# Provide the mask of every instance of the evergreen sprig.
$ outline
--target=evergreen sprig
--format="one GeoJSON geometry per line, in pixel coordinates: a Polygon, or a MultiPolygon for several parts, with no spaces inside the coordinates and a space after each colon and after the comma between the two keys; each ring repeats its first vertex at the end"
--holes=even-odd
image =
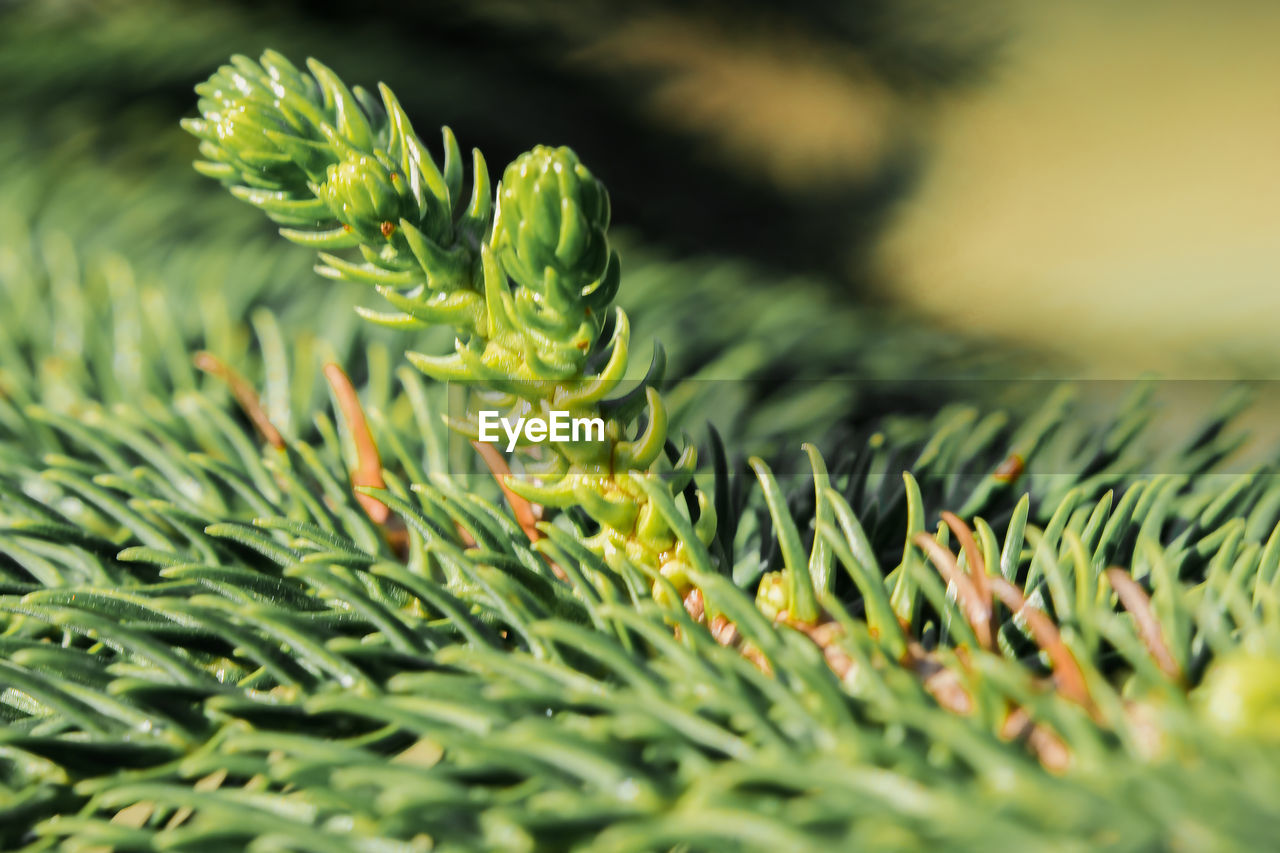
{"type": "MultiPolygon", "coordinates": [[[[607,242],[610,208],[606,190],[568,148],[536,147],[506,168],[492,203],[484,158],[474,152],[473,189],[465,210],[461,201],[462,169],[457,144],[446,127],[443,166],[438,168],[389,89],[381,85],[381,106],[364,89],[349,90],[332,71],[312,60],[308,77],[279,55],[268,51],[259,64],[238,56],[198,87],[202,117],[184,123],[202,141],[200,171],[229,185],[232,192],[286,226],[281,234],[295,242],[324,249],[359,249],[363,264],[322,252],[319,270],[325,276],[373,284],[401,313],[364,316],[399,329],[445,324],[457,333],[453,355],[409,354],[409,361],[433,379],[477,386],[482,402],[518,417],[567,412],[571,418],[603,418],[607,440],[554,441],[549,459],[526,462],[527,477],[507,477],[507,486],[527,500],[557,509],[580,505],[601,529],[590,545],[620,572],[623,560],[660,570],[686,592],[690,569],[712,570],[707,546],[715,532],[714,506],[699,492],[692,518],[674,500],[692,478],[697,457],[692,446],[667,466],[667,415],[658,391],[665,361],[660,349],[641,384],[613,398],[627,373],[630,333],[625,311],[610,307],[620,282],[620,261],[607,242]],[[641,410],[647,411],[643,429],[632,429],[641,410]]],[[[813,617],[812,596],[800,596],[793,608],[802,619],[813,617]]]]}
{"type": "MultiPolygon", "coordinates": [[[[76,259],[72,245],[116,234],[123,249],[169,255],[171,246],[143,239],[184,198],[158,195],[133,234],[85,201],[46,206],[47,221],[0,228],[0,289],[13,316],[0,339],[0,847],[27,849],[766,849],[1067,847],[1265,849],[1276,835],[1280,493],[1272,463],[1230,474],[1220,464],[1240,442],[1234,398],[1166,453],[1147,434],[1157,403],[1142,389],[1100,423],[1059,392],[1037,410],[995,411],[976,401],[863,425],[825,458],[810,450],[811,477],[778,478],[762,460],[747,471],[713,438],[703,483],[718,513],[715,573],[690,575],[719,611],[699,624],[663,575],[642,561],[606,564],[567,523],[548,526],[540,546],[565,572],[559,578],[526,539],[494,488],[450,476],[435,390],[340,318],[316,328],[323,298],[294,294],[291,318],[246,306],[282,303],[256,250],[221,278],[202,279],[221,244],[170,268],[164,288],[119,257],[76,259]],[[361,462],[341,426],[317,408],[316,349],[307,325],[353,364],[372,436],[385,455],[383,501],[407,524],[403,543],[373,522],[348,479],[361,462]],[[186,368],[194,348],[215,349],[262,386],[279,443],[264,442],[234,412],[219,384],[186,368]],[[198,332],[177,326],[166,299],[205,286],[226,298],[198,332]],[[822,614],[812,625],[770,620],[802,565],[822,614]]],[[[647,264],[648,294],[695,287],[689,299],[712,298],[727,275],[647,264]]],[[[92,172],[84,197],[99,200],[110,176],[92,172]]],[[[681,503],[658,491],[650,500],[683,518],[681,503]]],[[[638,308],[662,322],[658,300],[638,308]]]]}

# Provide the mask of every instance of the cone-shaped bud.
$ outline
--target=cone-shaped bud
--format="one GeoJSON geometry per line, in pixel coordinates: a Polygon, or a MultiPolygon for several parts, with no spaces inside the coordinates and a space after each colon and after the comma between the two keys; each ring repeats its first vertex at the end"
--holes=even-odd
{"type": "Polygon", "coordinates": [[[770,572],[764,574],[760,579],[756,599],[757,606],[766,617],[772,620],[777,619],[780,613],[788,609],[789,605],[788,585],[785,576],[780,572],[770,572]]]}
{"type": "Polygon", "coordinates": [[[403,177],[390,170],[374,157],[357,156],[329,167],[326,180],[317,194],[328,206],[337,219],[368,239],[389,238],[402,216],[416,215],[412,204],[402,197],[399,188],[403,183],[403,177]]]}
{"type": "Polygon", "coordinates": [[[201,153],[214,162],[230,165],[234,171],[231,181],[257,188],[282,191],[301,198],[310,197],[307,188],[308,174],[281,142],[301,144],[298,135],[305,132],[290,122],[280,107],[280,100],[265,71],[241,57],[240,67],[223,66],[207,81],[197,86],[201,118],[183,121],[184,128],[202,140],[201,153]]]}
{"type": "Polygon", "coordinates": [[[515,159],[506,169],[501,183],[493,241],[505,269],[518,283],[563,306],[577,305],[583,300],[582,290],[602,278],[610,257],[606,233],[610,216],[610,204],[605,188],[578,159],[570,148],[539,146],[515,159]]]}

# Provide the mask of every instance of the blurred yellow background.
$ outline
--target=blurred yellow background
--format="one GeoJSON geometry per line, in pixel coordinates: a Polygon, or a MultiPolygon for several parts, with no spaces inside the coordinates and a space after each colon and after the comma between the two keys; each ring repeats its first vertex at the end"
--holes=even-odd
{"type": "Polygon", "coordinates": [[[945,104],[934,118],[922,184],[901,206],[878,254],[880,281],[892,296],[965,328],[1067,352],[1111,375],[1126,376],[1150,367],[1174,376],[1280,375],[1271,369],[1280,359],[1274,328],[1280,315],[1280,2],[1038,2],[1026,0],[1009,8],[1015,28],[990,84],[945,104]]]}
{"type": "Polygon", "coordinates": [[[866,180],[897,151],[918,150],[920,171],[913,186],[893,206],[867,268],[863,250],[849,260],[852,277],[870,282],[877,297],[923,311],[945,325],[986,337],[1045,349],[1102,376],[1129,377],[1151,369],[1171,378],[1280,376],[1280,350],[1271,331],[1280,313],[1280,1],[1121,0],[986,0],[960,6],[917,0],[897,8],[904,25],[944,41],[957,31],[999,34],[998,45],[979,81],[929,95],[895,89],[854,48],[788,29],[786,17],[745,19],[731,31],[715,19],[666,13],[632,17],[595,30],[573,61],[610,76],[655,75],[645,108],[661,120],[702,139],[710,151],[797,195],[866,180]]]}

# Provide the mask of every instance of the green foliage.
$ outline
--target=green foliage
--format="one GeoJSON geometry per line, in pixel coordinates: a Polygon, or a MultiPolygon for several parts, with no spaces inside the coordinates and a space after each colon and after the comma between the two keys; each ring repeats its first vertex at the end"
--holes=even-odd
{"type": "MultiPolygon", "coordinates": [[[[1230,474],[1220,464],[1240,440],[1232,400],[1170,450],[1148,435],[1159,401],[1142,389],[1100,421],[1061,391],[1034,408],[997,409],[981,400],[867,417],[810,459],[811,476],[783,476],[776,452],[748,468],[724,448],[757,450],[767,433],[747,427],[704,446],[703,511],[718,518],[713,537],[699,534],[678,490],[635,485],[676,534],[707,547],[666,565],[600,559],[568,512],[556,517],[535,549],[489,478],[450,458],[439,389],[390,357],[387,336],[354,321],[347,291],[317,288],[224,209],[188,205],[192,187],[154,187],[130,215],[105,219],[88,200],[96,191],[119,199],[131,183],[117,169],[88,167],[47,197],[18,180],[0,240],[0,289],[10,310],[0,348],[0,847],[26,849],[538,849],[1151,848],[1261,849],[1275,836],[1278,750],[1274,735],[1280,499],[1272,465],[1230,474]],[[352,371],[384,464],[385,488],[372,491],[405,524],[402,538],[370,519],[349,483],[359,461],[349,429],[325,414],[318,363],[338,360],[352,371]],[[236,410],[221,383],[187,367],[197,348],[211,349],[257,385],[284,447],[262,442],[236,410]],[[767,619],[756,602],[790,605],[769,591],[807,577],[824,621],[815,631],[767,619]],[[975,597],[977,572],[1029,600],[1048,617],[1061,645],[1047,643],[1027,610],[975,597]],[[727,622],[699,623],[675,594],[689,582],[727,622]],[[1038,744],[1051,732],[1070,760],[1052,773],[1038,744]],[[188,243],[170,222],[181,212],[207,233],[188,243]],[[973,524],[973,548],[943,519],[946,508],[973,524]],[[1004,731],[1015,710],[1026,715],[1021,736],[1004,731]],[[179,310],[196,293],[204,312],[179,310]]],[[[863,335],[858,353],[823,351],[812,333],[826,306],[786,302],[775,283],[731,265],[643,260],[628,275],[636,317],[674,344],[672,362],[746,377],[782,362],[809,365],[930,363],[941,344],[929,330],[909,334],[862,316],[837,318],[863,335]],[[717,317],[690,333],[688,317],[717,317]]],[[[386,203],[442,249],[484,253],[459,235],[447,165],[444,196],[388,195],[378,156],[336,181],[332,219],[287,227],[332,232],[345,215],[362,240],[385,243],[359,266],[385,271],[386,235],[369,227],[386,203]],[[448,197],[453,239],[429,210],[448,197]]],[[[724,397],[748,385],[691,383],[665,392],[683,424],[745,409],[724,397]]],[[[586,231],[567,267],[600,277],[595,237],[608,219],[583,180],[586,231]]],[[[309,102],[322,120],[296,129],[315,145],[341,123],[321,72],[309,102]]],[[[337,160],[301,180],[267,156],[276,189],[301,202],[337,160]]],[[[510,252],[555,267],[547,233],[521,239],[516,225],[510,252]]],[[[518,289],[565,284],[527,275],[511,258],[499,261],[518,289]]],[[[517,207],[535,209],[547,174],[540,168],[517,207]]],[[[570,303],[591,285],[562,290],[570,303]]]]}
{"type": "MultiPolygon", "coordinates": [[[[708,514],[693,537],[678,534],[684,520],[657,508],[689,484],[697,457],[691,448],[663,472],[655,469],[667,444],[667,415],[657,390],[666,363],[659,347],[646,379],[626,393],[613,397],[628,370],[630,329],[624,310],[609,309],[620,284],[619,259],[608,245],[609,203],[605,189],[569,149],[534,148],[510,164],[492,202],[484,160],[476,151],[471,202],[462,210],[460,153],[447,127],[443,168],[435,165],[389,88],[381,86],[381,107],[362,89],[349,90],[332,72],[312,59],[308,78],[277,53],[267,52],[259,64],[239,56],[198,87],[202,117],[184,125],[202,141],[200,171],[227,184],[236,195],[285,225],[283,237],[322,249],[359,249],[365,262],[359,265],[322,252],[320,272],[330,277],[372,284],[403,313],[365,317],[400,329],[444,324],[457,334],[452,356],[410,353],[408,360],[434,380],[475,385],[483,405],[499,407],[510,415],[548,420],[554,411],[603,421],[607,440],[552,441],[548,460],[525,459],[526,477],[506,476],[505,486],[527,500],[553,508],[581,507],[601,529],[589,546],[621,571],[626,560],[674,575],[689,548],[694,562],[715,531],[708,514]],[[647,415],[642,429],[633,423],[642,408],[647,415]]],[[[467,409],[460,428],[475,437],[474,409],[467,409]]]]}
{"type": "MultiPolygon", "coordinates": [[[[1247,735],[1253,718],[1221,728],[1150,664],[1135,625],[1102,591],[1080,598],[1074,583],[1098,580],[1076,544],[1089,540],[1094,558],[1144,557],[1164,635],[1180,661],[1242,647],[1274,649],[1274,631],[1242,609],[1197,603],[1197,576],[1218,600],[1274,597],[1275,566],[1247,536],[1227,546],[1247,561],[1229,577],[1221,530],[1197,528],[1205,499],[1226,493],[1207,484],[1170,490],[1131,514],[1101,510],[1113,530],[1090,534],[1091,506],[1063,526],[1013,523],[991,550],[1010,554],[1009,575],[1071,615],[1080,635],[1069,639],[1107,723],[1104,728],[1032,684],[1035,648],[1009,613],[999,618],[1010,647],[962,672],[981,712],[959,717],[935,704],[897,655],[902,639],[885,613],[890,528],[866,509],[867,499],[893,501],[893,478],[841,460],[832,466],[829,521],[821,528],[836,560],[836,600],[825,601],[847,628],[839,649],[862,664],[842,680],[804,636],[751,619],[751,597],[723,579],[705,583],[769,662],[770,676],[682,614],[650,601],[646,584],[617,576],[566,537],[553,535],[570,579],[559,582],[521,538],[506,510],[420,468],[424,447],[388,463],[419,484],[409,491],[397,475],[383,496],[408,523],[413,541],[407,566],[371,525],[342,481],[351,462],[336,439],[274,451],[212,410],[160,408],[155,416],[135,411],[105,434],[87,433],[66,419],[23,438],[61,449],[60,455],[8,457],[3,469],[5,579],[5,830],[12,846],[34,827],[36,850],[55,843],[120,847],[290,845],[310,849],[434,842],[438,847],[651,849],[686,842],[699,849],[945,844],[954,848],[1088,843],[1140,847],[1192,833],[1217,845],[1257,846],[1276,830],[1264,780],[1274,779],[1275,747],[1247,735]],[[1076,757],[1068,775],[1058,778],[992,732],[1002,706],[1030,702],[1036,719],[1057,727],[1076,757]],[[1015,542],[1038,542],[1048,583],[1031,580],[1032,550],[1015,542]],[[1090,653],[1089,628],[1108,639],[1090,653]],[[462,545],[459,523],[477,544],[462,545]]],[[[965,619],[934,581],[919,609],[939,608],[909,632],[941,654],[955,646],[965,619]]],[[[433,429],[428,420],[376,427],[379,443],[395,447],[433,429]]],[[[1268,504],[1267,489],[1223,503],[1231,517],[1268,504]]],[[[1013,496],[989,499],[982,512],[1001,513],[1013,496]]],[[[405,371],[406,397],[422,391],[420,379],[405,371]]],[[[762,559],[755,546],[739,546],[737,560],[762,559]]],[[[1211,683],[1207,704],[1225,704],[1211,683]]]]}

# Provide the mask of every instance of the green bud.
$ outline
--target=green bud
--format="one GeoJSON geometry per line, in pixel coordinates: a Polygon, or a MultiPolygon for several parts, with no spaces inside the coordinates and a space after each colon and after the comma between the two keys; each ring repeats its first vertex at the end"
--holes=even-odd
{"type": "Polygon", "coordinates": [[[376,157],[358,156],[329,167],[325,181],[317,193],[338,220],[368,239],[376,239],[377,234],[389,239],[401,217],[415,214],[414,206],[401,196],[399,187],[403,185],[403,177],[384,166],[376,157]]]}
{"type": "Polygon", "coordinates": [[[210,115],[218,139],[241,160],[251,165],[259,164],[265,160],[268,166],[272,160],[278,159],[279,153],[276,146],[267,136],[267,130],[274,129],[275,121],[258,105],[241,103],[231,105],[222,110],[210,115]]]}
{"type": "Polygon", "coordinates": [[[240,184],[262,189],[281,190],[303,198],[310,197],[307,188],[309,163],[299,163],[285,147],[307,131],[291,125],[280,108],[278,96],[265,72],[246,60],[237,67],[223,66],[207,81],[197,86],[201,118],[184,120],[183,127],[202,140],[201,153],[213,162],[230,166],[235,171],[228,178],[240,184]]]}
{"type": "Polygon", "coordinates": [[[652,587],[652,594],[659,603],[670,606],[682,603],[684,597],[693,586],[689,576],[690,567],[681,560],[669,560],[660,567],[660,574],[671,583],[680,599],[671,599],[668,586],[655,580],[652,587]]]}
{"type": "Polygon", "coordinates": [[[1195,694],[1203,713],[1225,734],[1266,740],[1272,742],[1280,741],[1280,659],[1239,653],[1218,660],[1213,663],[1195,694]]]}
{"type": "Polygon", "coordinates": [[[539,146],[515,159],[506,169],[500,186],[498,211],[492,240],[505,269],[518,283],[565,307],[582,302],[582,290],[602,278],[610,257],[606,233],[610,216],[610,204],[605,188],[578,159],[572,149],[539,146]]]}
{"type": "Polygon", "coordinates": [[[789,597],[787,580],[783,572],[770,572],[763,575],[759,582],[756,599],[757,608],[770,620],[776,620],[780,614],[789,607],[789,597]]]}

